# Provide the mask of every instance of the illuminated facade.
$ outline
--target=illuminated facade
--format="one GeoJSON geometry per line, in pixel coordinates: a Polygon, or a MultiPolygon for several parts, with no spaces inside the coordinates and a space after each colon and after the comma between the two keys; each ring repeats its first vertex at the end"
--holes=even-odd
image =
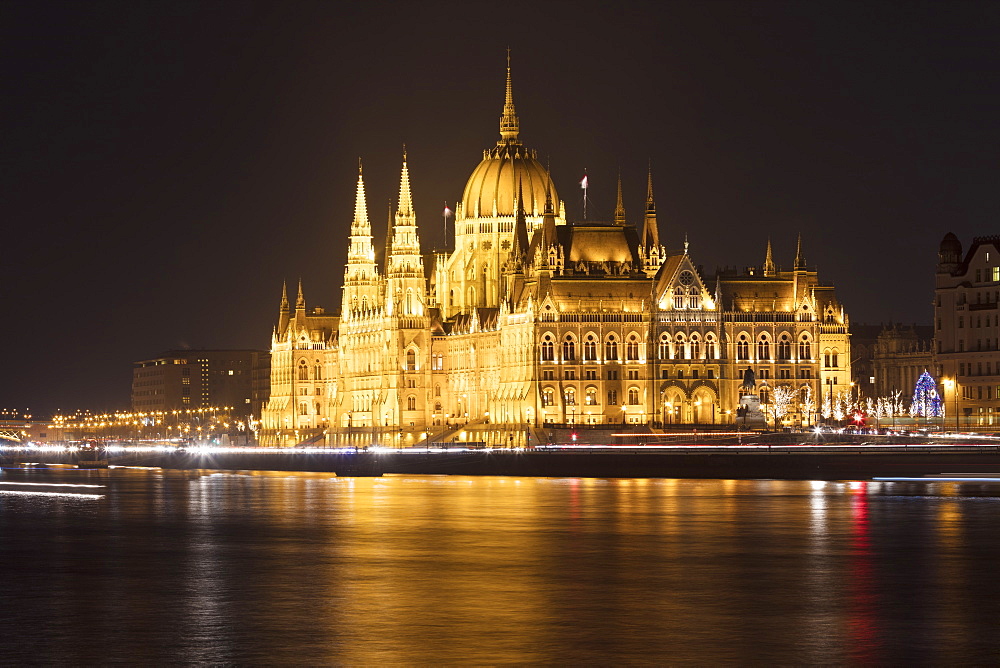
{"type": "Polygon", "coordinates": [[[935,305],[935,355],[938,366],[939,379],[943,386],[947,421],[964,429],[984,429],[994,432],[1000,425],[1000,317],[997,312],[1000,301],[1000,236],[975,237],[964,258],[962,244],[954,234],[948,233],[941,242],[936,276],[935,305]]]}
{"type": "MultiPolygon", "coordinates": [[[[659,423],[710,424],[732,422],[743,368],[754,367],[765,406],[773,384],[810,388],[817,404],[822,392],[846,391],[851,377],[847,318],[831,287],[822,286],[799,252],[791,269],[778,270],[769,246],[762,266],[703,277],[685,249],[672,254],[661,244],[651,174],[640,226],[627,221],[620,186],[613,221],[570,223],[549,172],[520,141],[509,72],[498,142],[474,169],[455,212],[453,251],[426,255],[421,250],[404,154],[397,210],[382,266],[377,262],[360,169],[339,315],[307,308],[300,284],[294,310],[284,294],[272,343],[271,395],[262,417],[263,445],[334,441],[332,434],[356,428],[425,434],[431,440],[448,438],[455,424],[507,425],[659,423]]],[[[795,413],[793,420],[811,423],[815,415],[795,413]]]]}

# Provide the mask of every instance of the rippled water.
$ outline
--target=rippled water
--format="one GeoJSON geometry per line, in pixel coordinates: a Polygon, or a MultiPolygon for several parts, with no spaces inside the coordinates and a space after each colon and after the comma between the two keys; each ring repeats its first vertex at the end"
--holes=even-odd
{"type": "Polygon", "coordinates": [[[994,578],[1000,553],[1000,502],[987,487],[762,481],[481,478],[417,476],[353,479],[314,474],[117,471],[4,471],[0,476],[0,627],[5,631],[4,663],[231,662],[247,664],[750,663],[968,664],[1000,661],[996,627],[1000,611],[1000,587],[994,578]],[[103,485],[99,487],[25,486],[18,482],[103,485]]]}

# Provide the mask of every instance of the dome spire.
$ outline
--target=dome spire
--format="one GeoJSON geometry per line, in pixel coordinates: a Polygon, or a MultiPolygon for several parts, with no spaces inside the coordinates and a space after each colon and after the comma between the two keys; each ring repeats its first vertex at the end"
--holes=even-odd
{"type": "Polygon", "coordinates": [[[642,242],[644,247],[659,246],[659,235],[656,214],[656,209],[653,194],[651,160],[648,167],[647,186],[646,211],[645,210],[642,242]]]}
{"type": "Polygon", "coordinates": [[[500,120],[500,133],[502,140],[508,143],[517,143],[519,128],[519,122],[515,110],[512,94],[512,86],[510,60],[510,49],[508,46],[507,53],[507,68],[505,101],[502,114],[500,120]]]}

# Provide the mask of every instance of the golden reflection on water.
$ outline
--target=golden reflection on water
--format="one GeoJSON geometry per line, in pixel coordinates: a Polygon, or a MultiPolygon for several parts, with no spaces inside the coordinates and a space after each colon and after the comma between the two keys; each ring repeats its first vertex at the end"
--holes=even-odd
{"type": "MultiPolygon", "coordinates": [[[[31,537],[16,553],[30,571],[24,552],[37,547],[45,571],[9,583],[5,593],[17,610],[17,601],[73,601],[69,614],[95,620],[84,635],[75,638],[64,623],[58,652],[34,657],[41,662],[183,662],[316,665],[537,664],[841,664],[980,663],[1000,598],[988,555],[995,555],[995,497],[970,499],[954,486],[904,495],[907,487],[869,483],[745,480],[584,479],[422,476],[339,478],[330,474],[115,471],[100,481],[108,486],[105,500],[76,505],[11,499],[0,516],[8,551],[20,534],[31,537]],[[93,566],[86,577],[65,575],[80,562],[93,566]],[[59,589],[41,595],[30,587],[39,580],[59,589]],[[80,531],[84,511],[93,534],[80,531]]],[[[59,620],[61,612],[49,607],[14,631],[24,633],[59,620]]]]}

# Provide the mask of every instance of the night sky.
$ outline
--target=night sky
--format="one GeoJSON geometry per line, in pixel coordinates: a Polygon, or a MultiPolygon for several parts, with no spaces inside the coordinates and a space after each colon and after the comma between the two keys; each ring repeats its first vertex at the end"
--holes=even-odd
{"type": "Polygon", "coordinates": [[[132,362],[174,348],[268,348],[283,280],[304,280],[308,305],[338,306],[359,155],[364,159],[371,220],[382,235],[389,198],[396,196],[402,144],[407,146],[418,221],[425,247],[442,245],[442,204],[455,202],[485,149],[495,144],[502,103],[506,46],[512,48],[514,91],[523,141],[547,161],[571,219],[581,217],[579,178],[590,173],[591,218],[614,211],[615,174],[621,169],[630,221],[641,220],[647,161],[652,160],[661,234],[669,248],[680,248],[687,233],[695,261],[711,274],[717,266],[760,264],[770,236],[778,264],[790,265],[800,231],[806,260],[836,285],[853,322],[929,322],[937,245],[948,230],[963,239],[998,232],[1000,3],[556,3],[70,2],[32,2],[0,4],[4,136],[2,155],[4,354],[0,406],[52,410],[128,408],[132,362]]]}

